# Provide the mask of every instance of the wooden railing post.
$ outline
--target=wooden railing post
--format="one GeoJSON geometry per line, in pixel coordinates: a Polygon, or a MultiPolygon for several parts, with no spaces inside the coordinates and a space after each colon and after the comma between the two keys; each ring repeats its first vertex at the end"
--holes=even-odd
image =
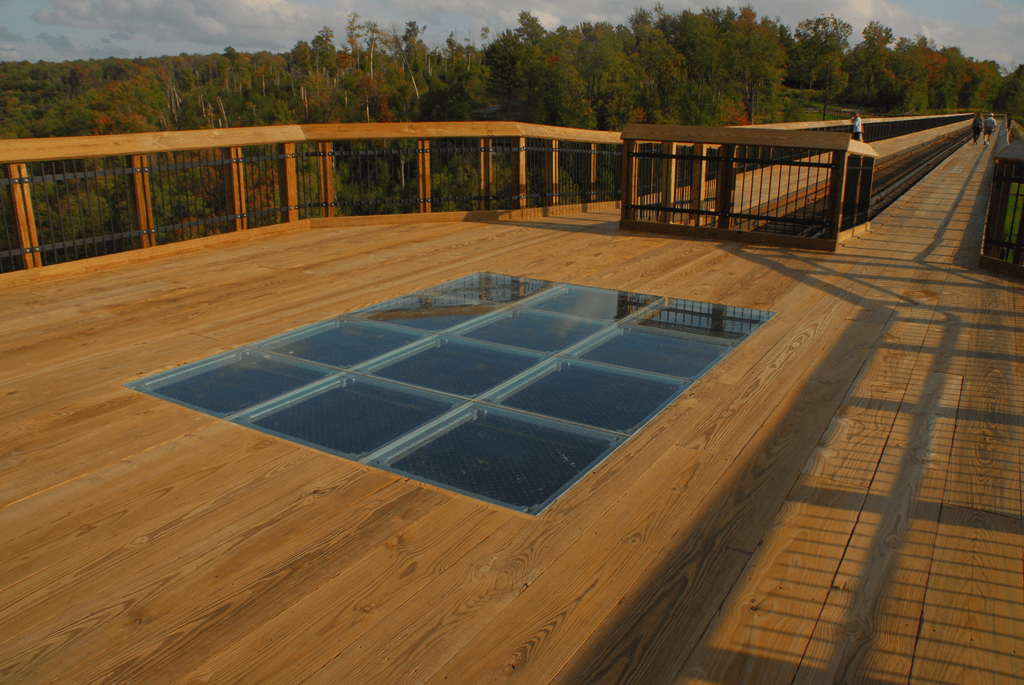
{"type": "Polygon", "coordinates": [[[278,153],[283,157],[279,159],[278,174],[280,193],[280,201],[282,203],[281,220],[283,224],[298,221],[299,216],[298,207],[298,196],[295,154],[296,147],[295,143],[284,143],[278,145],[278,153]]]}
{"type": "Polygon", "coordinates": [[[490,210],[492,205],[491,199],[492,195],[493,160],[492,149],[492,140],[488,138],[481,138],[479,141],[480,148],[479,159],[480,186],[479,195],[481,199],[480,208],[483,210],[490,210]]]}
{"type": "Polygon", "coordinates": [[[321,201],[324,205],[323,212],[324,217],[335,217],[334,163],[333,142],[319,142],[318,147],[318,172],[319,188],[321,201]]]}
{"type": "Polygon", "coordinates": [[[729,231],[732,227],[732,199],[735,177],[735,157],[736,145],[732,144],[721,145],[720,151],[721,157],[717,182],[717,193],[716,212],[718,216],[718,228],[729,231]]]}
{"type": "Polygon", "coordinates": [[[545,159],[545,183],[546,187],[545,191],[546,195],[550,197],[550,206],[555,206],[559,204],[559,165],[558,140],[548,140],[543,144],[546,150],[545,159]]]}
{"type": "Polygon", "coordinates": [[[634,155],[637,148],[637,140],[623,140],[622,155],[621,186],[621,220],[625,221],[634,219],[634,213],[631,206],[634,204],[636,188],[635,167],[635,159],[634,155]]]}
{"type": "Polygon", "coordinates": [[[17,226],[25,264],[28,269],[42,266],[42,262],[33,208],[31,199],[30,178],[27,165],[23,163],[7,164],[8,177],[11,182],[10,190],[14,219],[17,226]]]}
{"type": "Polygon", "coordinates": [[[831,232],[828,238],[838,238],[842,219],[843,197],[845,186],[845,178],[847,163],[847,153],[842,151],[832,151],[831,180],[826,206],[826,218],[831,221],[831,232]]]}
{"type": "Polygon", "coordinates": [[[707,160],[702,158],[707,157],[708,146],[704,144],[694,144],[693,149],[693,154],[695,158],[692,163],[691,175],[690,208],[695,213],[691,215],[692,225],[698,226],[702,224],[702,215],[696,212],[703,210],[705,197],[705,190],[707,166],[707,160]]]}
{"type": "Polygon", "coordinates": [[[526,197],[527,187],[526,137],[518,137],[512,139],[516,141],[516,146],[513,157],[513,209],[525,209],[527,205],[526,197]]]}
{"type": "Polygon", "coordinates": [[[432,193],[431,176],[430,153],[430,143],[429,139],[422,139],[418,141],[418,166],[419,200],[419,209],[420,213],[428,213],[432,212],[432,193]]]}
{"type": "MultiPolygon", "coordinates": [[[[674,207],[675,201],[676,175],[676,159],[672,157],[663,158],[662,171],[662,193],[661,204],[665,207],[674,207]]],[[[676,144],[669,142],[662,142],[662,153],[668,155],[675,155],[676,144]]],[[[675,213],[666,209],[662,211],[660,219],[662,222],[671,223],[675,213]]]]}
{"type": "MultiPolygon", "coordinates": [[[[244,179],[244,170],[241,147],[222,148],[222,158],[228,162],[224,167],[224,176],[228,207],[231,216],[229,224],[234,232],[247,229],[247,220],[246,197],[244,179]]],[[[285,198],[283,190],[281,194],[285,198]]]]}
{"type": "Polygon", "coordinates": [[[138,220],[138,226],[141,236],[140,245],[144,248],[156,246],[156,237],[154,233],[155,226],[152,211],[149,170],[147,155],[131,155],[132,171],[132,198],[138,220]]]}

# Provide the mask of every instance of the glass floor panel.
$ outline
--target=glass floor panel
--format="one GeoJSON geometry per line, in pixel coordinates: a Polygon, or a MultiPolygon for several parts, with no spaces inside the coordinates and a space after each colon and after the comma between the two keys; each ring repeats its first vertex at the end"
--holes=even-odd
{"type": "Polygon", "coordinates": [[[558,352],[575,344],[604,328],[607,324],[591,321],[526,310],[516,310],[511,315],[498,318],[469,331],[459,333],[464,337],[549,353],[558,352]]]}
{"type": "Polygon", "coordinates": [[[615,431],[631,432],[643,424],[645,420],[679,394],[688,384],[668,381],[639,374],[631,374],[594,365],[569,362],[561,362],[551,366],[549,372],[517,389],[500,401],[502,405],[615,431]]]}
{"type": "Polygon", "coordinates": [[[651,314],[636,321],[636,325],[679,333],[685,333],[705,336],[727,340],[739,340],[745,338],[769,318],[771,313],[759,310],[685,300],[671,300],[665,306],[656,308],[651,314]]]}
{"type": "Polygon", "coordinates": [[[256,410],[253,415],[240,417],[240,421],[274,433],[358,459],[448,411],[460,403],[457,399],[404,389],[368,379],[347,378],[329,381],[326,388],[312,388],[309,394],[288,402],[283,406],[256,410]]]}
{"type": "Polygon", "coordinates": [[[271,354],[248,349],[240,350],[182,367],[153,378],[134,383],[130,387],[162,397],[220,416],[225,416],[245,409],[333,374],[334,370],[294,361],[271,354]]]}
{"type": "Polygon", "coordinates": [[[259,430],[536,515],[613,450],[770,317],[770,312],[478,272],[197,362],[126,384],[131,388],[259,430]]]}
{"type": "Polygon", "coordinates": [[[693,338],[668,335],[655,332],[647,333],[630,327],[578,356],[583,359],[634,369],[684,378],[694,378],[700,375],[711,365],[727,354],[733,348],[716,342],[698,340],[693,338]]]}
{"type": "Polygon", "coordinates": [[[536,298],[528,305],[530,308],[571,315],[576,317],[609,321],[617,321],[633,314],[657,299],[653,296],[634,293],[576,286],[564,287],[553,293],[536,298]]]}
{"type": "Polygon", "coordinates": [[[379,325],[361,321],[335,320],[311,326],[255,344],[257,348],[342,368],[351,366],[394,350],[420,339],[424,334],[405,330],[392,326],[379,325]]]}
{"type": "Polygon", "coordinates": [[[435,345],[372,371],[372,375],[463,396],[474,396],[486,391],[542,361],[545,357],[500,347],[451,339],[439,339],[435,345]]]}
{"type": "Polygon", "coordinates": [[[503,305],[514,303],[548,288],[553,284],[546,281],[493,274],[478,273],[434,286],[410,295],[397,298],[354,312],[352,316],[429,331],[443,331],[493,312],[503,305]]]}
{"type": "Polygon", "coordinates": [[[485,302],[504,305],[517,302],[552,287],[553,283],[542,280],[488,273],[477,273],[427,288],[423,293],[444,302],[457,302],[465,304],[485,302]]]}
{"type": "Polygon", "coordinates": [[[363,310],[357,314],[369,320],[391,323],[427,331],[442,331],[453,327],[494,311],[496,306],[489,303],[463,304],[440,302],[428,296],[401,298],[384,303],[390,307],[363,310]]]}
{"type": "Polygon", "coordinates": [[[473,416],[389,463],[392,469],[482,496],[521,510],[536,513],[555,495],[618,445],[618,440],[611,436],[562,429],[551,423],[520,418],[512,414],[481,410],[473,412],[473,416]]]}

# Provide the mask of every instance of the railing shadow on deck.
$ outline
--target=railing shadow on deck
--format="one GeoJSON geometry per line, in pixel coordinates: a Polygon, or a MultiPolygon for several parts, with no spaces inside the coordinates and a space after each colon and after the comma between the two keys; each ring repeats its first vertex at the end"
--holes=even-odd
{"type": "MultiPolygon", "coordinates": [[[[825,509],[853,505],[848,539],[838,533],[834,540],[846,549],[806,587],[777,586],[781,598],[812,596],[811,614],[782,617],[760,636],[755,616],[763,601],[769,614],[775,585],[749,588],[750,618],[746,644],[729,644],[734,635],[714,632],[726,620],[724,600],[731,597],[733,611],[748,595],[736,595],[747,575],[726,560],[729,551],[755,556],[760,547],[739,549],[731,545],[752,522],[763,522],[765,536],[770,538],[772,521],[805,475],[805,463],[842,405],[867,404],[878,410],[867,383],[857,386],[863,372],[890,344],[881,337],[893,326],[914,324],[897,305],[913,283],[946,280],[948,266],[911,258],[896,261],[880,284],[856,281],[830,286],[822,261],[801,255],[811,268],[806,271],[743,248],[737,254],[869,309],[878,303],[889,314],[877,324],[872,350],[860,363],[845,363],[839,353],[845,339],[872,332],[871,323],[849,319],[826,362],[810,371],[787,396],[801,398],[778,419],[773,430],[747,444],[745,462],[733,465],[734,476],[718,486],[695,522],[675,534],[676,541],[612,609],[599,628],[553,681],[558,683],[633,682],[804,682],[940,683],[943,668],[968,668],[993,681],[1012,680],[1024,667],[1022,656],[1005,653],[971,662],[970,649],[986,650],[994,638],[981,627],[971,641],[950,642],[940,633],[920,632],[926,620],[934,628],[965,610],[944,594],[943,575],[961,570],[936,563],[933,547],[942,539],[955,547],[972,525],[996,536],[1020,537],[1020,512],[962,508],[944,494],[945,473],[934,473],[926,483],[922,471],[934,461],[951,470],[965,431],[982,429],[991,441],[980,449],[997,452],[1014,446],[1009,434],[1019,422],[1012,408],[994,412],[973,406],[959,385],[966,356],[996,366],[1016,361],[1001,352],[970,351],[966,341],[968,307],[907,302],[912,309],[932,309],[916,347],[920,359],[907,374],[902,397],[888,406],[902,442],[882,440],[859,457],[867,485],[859,495],[806,484],[799,500],[824,504],[825,509]],[[917,519],[934,526],[931,543],[919,539],[908,549],[908,527],[917,519]],[[885,615],[884,606],[894,596],[911,596],[907,615],[885,615]],[[930,553],[923,572],[907,576],[907,554],[930,553]],[[902,638],[904,651],[885,655],[872,652],[894,637],[902,638]],[[793,652],[777,647],[786,641],[785,626],[803,621],[802,633],[788,636],[793,652]],[[882,621],[905,622],[899,636],[883,634],[882,621]],[[881,666],[875,659],[881,655],[890,659],[881,666]],[[712,673],[701,665],[718,664],[712,673]],[[842,570],[842,587],[835,583],[842,570]]],[[[971,224],[954,260],[975,254],[984,221],[983,201],[972,206],[971,224]]],[[[993,282],[958,268],[956,286],[992,293],[993,282]]],[[[1024,633],[1024,625],[1005,616],[1016,636],[1024,633]]],[[[992,333],[1012,336],[1013,329],[1003,326],[992,333]]],[[[995,310],[992,315],[1014,317],[1013,310],[995,310]]],[[[1012,291],[1013,283],[995,285],[997,291],[1012,291]]],[[[1021,559],[1003,560],[1019,570],[1021,559]]],[[[1021,594],[1018,577],[1009,591],[1021,594]]],[[[1002,380],[1014,384],[1012,369],[1002,380]]]]}

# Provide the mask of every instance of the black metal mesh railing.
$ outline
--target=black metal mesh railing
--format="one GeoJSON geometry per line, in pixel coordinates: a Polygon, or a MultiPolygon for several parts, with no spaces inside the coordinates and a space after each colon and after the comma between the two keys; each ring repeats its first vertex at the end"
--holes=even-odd
{"type": "Polygon", "coordinates": [[[634,198],[628,207],[634,219],[739,230],[817,237],[832,233],[833,221],[827,202],[833,164],[831,152],[767,146],[735,145],[676,145],[673,152],[660,143],[639,143],[635,152],[634,198]]]}
{"type": "MultiPolygon", "coordinates": [[[[1024,265],[1024,233],[1021,229],[1024,222],[1024,161],[1001,159],[997,159],[990,198],[983,249],[983,255],[999,261],[1015,265],[1024,265]]],[[[1010,149],[1024,147],[1024,142],[1011,143],[1010,149]]],[[[1019,149],[1015,152],[1017,157],[1024,156],[1019,149]]]]}

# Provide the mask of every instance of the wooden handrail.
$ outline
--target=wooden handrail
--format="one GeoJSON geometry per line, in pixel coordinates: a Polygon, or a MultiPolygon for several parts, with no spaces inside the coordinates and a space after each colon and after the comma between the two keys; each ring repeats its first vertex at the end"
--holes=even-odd
{"type": "MultiPolygon", "coordinates": [[[[761,129],[790,130],[794,131],[799,130],[816,129],[831,125],[837,125],[850,119],[838,120],[790,122],[767,124],[753,124],[736,128],[761,129]]],[[[931,119],[944,118],[955,115],[945,114],[941,115],[912,116],[902,117],[887,117],[861,118],[864,125],[872,123],[896,123],[904,121],[918,121],[931,119]]]]}
{"type": "Polygon", "coordinates": [[[878,157],[877,152],[868,144],[852,140],[848,134],[840,133],[805,131],[783,131],[736,127],[669,126],[645,124],[629,124],[623,130],[621,139],[636,141],[721,144],[767,146],[811,150],[842,151],[861,156],[878,157]]]}
{"type": "Polygon", "coordinates": [[[510,122],[417,122],[413,123],[346,124],[317,124],[270,126],[183,131],[34,139],[9,139],[0,141],[0,164],[6,164],[125,155],[139,155],[163,152],[291,143],[354,140],[514,137],[552,139],[561,141],[621,145],[620,133],[510,122]]]}

